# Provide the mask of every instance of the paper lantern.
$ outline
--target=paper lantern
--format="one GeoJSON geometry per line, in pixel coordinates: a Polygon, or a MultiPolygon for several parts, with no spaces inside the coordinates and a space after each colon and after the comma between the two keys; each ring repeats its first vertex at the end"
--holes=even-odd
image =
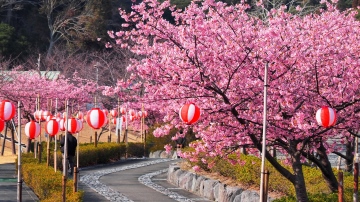
{"type": "Polygon", "coordinates": [[[107,109],[102,109],[102,110],[104,113],[106,117],[107,117],[109,113],[107,109]]]}
{"type": "Polygon", "coordinates": [[[75,119],[77,120],[77,127],[76,131],[77,133],[81,131],[83,128],[83,121],[79,119],[75,119]]]}
{"type": "Polygon", "coordinates": [[[127,113],[126,112],[126,109],[123,107],[120,108],[120,113],[123,114],[127,113]]]}
{"type": "Polygon", "coordinates": [[[131,115],[129,117],[129,121],[134,121],[136,117],[131,115]]]}
{"type": "Polygon", "coordinates": [[[115,109],[111,110],[110,109],[110,114],[113,118],[117,117],[118,113],[119,112],[115,109]]]}
{"type": "Polygon", "coordinates": [[[4,130],[3,129],[5,128],[5,121],[1,119],[0,120],[0,132],[4,130]]]}
{"type": "Polygon", "coordinates": [[[67,131],[71,133],[72,133],[72,134],[77,132],[77,124],[78,122],[76,118],[69,118],[71,119],[67,119],[67,125],[66,122],[64,122],[64,126],[66,129],[66,125],[67,127],[67,131]]]}
{"type": "Polygon", "coordinates": [[[63,111],[62,118],[66,119],[67,115],[67,114],[68,113],[64,112],[63,111]]]}
{"type": "Polygon", "coordinates": [[[42,112],[42,110],[38,110],[34,112],[34,117],[36,121],[41,121],[42,115],[43,110],[42,112]]]}
{"type": "Polygon", "coordinates": [[[45,124],[45,130],[47,134],[48,134],[52,137],[54,136],[59,132],[60,128],[59,123],[55,120],[57,119],[52,119],[48,121],[45,124]]]}
{"type": "Polygon", "coordinates": [[[84,121],[84,114],[83,113],[79,111],[76,116],[76,118],[80,120],[80,121],[84,121]]]}
{"type": "Polygon", "coordinates": [[[61,118],[63,119],[60,119],[59,124],[59,128],[61,131],[65,131],[66,128],[64,124],[65,123],[65,119],[61,118]]]}
{"type": "Polygon", "coordinates": [[[190,125],[196,122],[200,117],[200,108],[198,107],[193,103],[188,103],[190,104],[186,104],[180,108],[179,113],[180,118],[185,124],[190,125]]]}
{"type": "Polygon", "coordinates": [[[59,112],[55,114],[56,119],[57,118],[61,118],[61,112],[60,114],[59,112]]]}
{"type": "Polygon", "coordinates": [[[34,139],[38,137],[40,133],[40,124],[34,121],[32,121],[28,122],[25,126],[25,132],[26,136],[30,139],[34,139]]]}
{"type": "Polygon", "coordinates": [[[136,114],[134,110],[130,109],[129,112],[130,117],[131,116],[135,116],[136,114]]]}
{"type": "Polygon", "coordinates": [[[56,117],[53,117],[55,116],[50,115],[46,117],[46,120],[47,122],[56,117]]]}
{"type": "Polygon", "coordinates": [[[319,125],[324,127],[327,128],[332,126],[336,124],[336,114],[335,110],[329,107],[323,107],[318,110],[317,111],[316,115],[316,119],[319,125]]]}
{"type": "Polygon", "coordinates": [[[15,115],[16,109],[15,110],[15,105],[13,104],[8,100],[4,100],[0,102],[0,119],[5,120],[3,121],[8,121],[12,119],[15,115]]]}
{"type": "Polygon", "coordinates": [[[112,119],[112,123],[116,125],[117,124],[117,120],[122,120],[122,121],[124,124],[126,120],[125,116],[121,116],[121,117],[114,119],[116,118],[112,119]]]}
{"type": "Polygon", "coordinates": [[[94,129],[98,129],[102,127],[105,123],[106,119],[105,119],[106,117],[103,111],[98,108],[94,108],[88,112],[86,116],[86,121],[90,127],[92,127],[94,129]]]}
{"type": "Polygon", "coordinates": [[[49,111],[45,110],[46,111],[42,111],[41,116],[41,120],[44,121],[45,121],[47,117],[51,115],[51,113],[49,111]]]}
{"type": "Polygon", "coordinates": [[[147,111],[143,111],[142,115],[144,118],[148,116],[148,115],[147,111]]]}

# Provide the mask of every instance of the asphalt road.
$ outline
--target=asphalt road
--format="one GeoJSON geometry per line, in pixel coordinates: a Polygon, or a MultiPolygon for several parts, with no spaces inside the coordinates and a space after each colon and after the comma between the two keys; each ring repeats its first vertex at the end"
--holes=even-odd
{"type": "Polygon", "coordinates": [[[130,159],[118,162],[114,164],[94,167],[85,169],[80,171],[81,182],[79,188],[85,191],[84,197],[84,201],[111,201],[160,202],[183,201],[210,201],[184,190],[179,188],[167,182],[167,174],[166,170],[169,166],[169,164],[174,163],[179,160],[157,159],[148,159],[130,159]]]}

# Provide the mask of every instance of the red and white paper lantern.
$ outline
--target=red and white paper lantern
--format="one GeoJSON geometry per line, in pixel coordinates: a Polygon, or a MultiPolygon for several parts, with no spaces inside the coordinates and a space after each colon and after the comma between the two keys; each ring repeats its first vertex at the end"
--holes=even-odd
{"type": "Polygon", "coordinates": [[[316,119],[319,125],[324,127],[327,128],[332,126],[336,124],[336,114],[335,110],[329,107],[323,107],[317,111],[316,115],[316,119]]]}
{"type": "Polygon", "coordinates": [[[136,117],[131,115],[129,115],[129,121],[134,121],[136,117]]]}
{"type": "Polygon", "coordinates": [[[180,108],[179,113],[180,118],[185,124],[190,125],[196,122],[200,117],[200,108],[198,107],[193,103],[188,103],[190,104],[186,104],[180,108]]]}
{"type": "Polygon", "coordinates": [[[59,132],[60,128],[59,123],[55,120],[57,119],[52,119],[48,121],[47,121],[45,125],[45,129],[46,133],[50,135],[52,137],[54,136],[59,132]]]}
{"type": "Polygon", "coordinates": [[[83,113],[79,111],[76,116],[76,118],[80,120],[80,121],[84,121],[84,114],[83,113]]]}
{"type": "Polygon", "coordinates": [[[61,118],[61,113],[57,112],[55,115],[56,118],[61,118]]]}
{"type": "Polygon", "coordinates": [[[34,112],[34,117],[36,121],[41,121],[42,115],[43,110],[42,112],[42,110],[38,110],[34,112]]]}
{"type": "Polygon", "coordinates": [[[112,118],[113,118],[117,117],[118,113],[119,112],[115,109],[111,110],[110,109],[110,114],[112,118]]]}
{"type": "Polygon", "coordinates": [[[4,130],[3,129],[5,128],[5,121],[1,119],[0,120],[0,132],[4,130]]]}
{"type": "Polygon", "coordinates": [[[81,131],[83,128],[83,121],[79,119],[77,119],[77,127],[76,131],[77,133],[81,131]]]}
{"type": "Polygon", "coordinates": [[[102,109],[102,110],[107,118],[107,115],[108,117],[109,111],[107,109],[102,109]]]}
{"type": "Polygon", "coordinates": [[[51,120],[51,119],[55,119],[55,117],[51,115],[50,115],[46,117],[46,120],[47,122],[51,120]]]}
{"type": "Polygon", "coordinates": [[[65,119],[63,117],[61,120],[60,118],[59,124],[59,128],[61,131],[65,131],[66,128],[64,124],[65,123],[65,119]]]}
{"type": "Polygon", "coordinates": [[[44,121],[45,121],[47,117],[51,115],[51,113],[49,111],[45,110],[46,111],[42,111],[41,116],[41,120],[44,121]]]}
{"type": "Polygon", "coordinates": [[[98,129],[102,127],[105,123],[106,119],[106,117],[103,111],[98,108],[94,108],[88,112],[86,116],[86,121],[90,127],[92,127],[94,129],[98,129]]]}
{"type": "Polygon", "coordinates": [[[74,133],[78,132],[77,131],[77,124],[78,122],[76,118],[69,118],[71,119],[67,119],[67,125],[66,122],[64,123],[64,127],[68,126],[67,127],[67,131],[68,131],[73,134],[74,133]]]}
{"type": "Polygon", "coordinates": [[[8,100],[4,100],[0,102],[0,119],[5,120],[3,121],[8,121],[12,119],[15,115],[16,109],[15,110],[15,105],[13,104],[8,100]]]}
{"type": "Polygon", "coordinates": [[[123,114],[127,113],[126,112],[126,109],[123,107],[120,108],[120,113],[123,114]]]}
{"type": "Polygon", "coordinates": [[[112,123],[116,125],[117,123],[117,119],[122,120],[122,121],[124,124],[126,120],[125,116],[120,116],[122,117],[112,119],[112,123]]]}
{"type": "Polygon", "coordinates": [[[134,116],[136,116],[136,112],[134,110],[130,109],[129,111],[129,115],[132,116],[136,117],[134,116]]]}
{"type": "Polygon", "coordinates": [[[32,121],[28,122],[25,126],[25,132],[26,136],[30,139],[34,139],[38,137],[40,133],[40,124],[34,121],[32,121]]]}

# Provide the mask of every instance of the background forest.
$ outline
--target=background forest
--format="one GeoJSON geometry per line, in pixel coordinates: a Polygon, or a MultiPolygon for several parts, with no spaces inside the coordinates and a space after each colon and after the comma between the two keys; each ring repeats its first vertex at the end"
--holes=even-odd
{"type": "MultiPolygon", "coordinates": [[[[118,80],[130,77],[125,69],[129,63],[129,59],[136,57],[127,50],[107,43],[111,40],[108,34],[109,30],[118,31],[129,28],[121,27],[122,20],[119,14],[119,7],[129,11],[134,0],[0,0],[0,70],[10,70],[16,68],[20,70],[59,71],[67,78],[72,77],[75,71],[80,78],[96,81],[99,86],[114,86],[118,80]]],[[[315,11],[320,5],[318,0],[291,1],[287,0],[264,1],[265,8],[269,10],[277,5],[286,4],[289,12],[295,11],[296,6],[307,8],[306,14],[315,11]]],[[[337,5],[341,10],[357,6],[359,0],[340,0],[337,5]]],[[[181,9],[185,8],[192,0],[171,0],[171,3],[181,9]]],[[[164,16],[168,21],[173,22],[170,12],[165,12],[164,16]]],[[[236,4],[241,0],[221,0],[229,4],[236,4]]],[[[248,4],[253,5],[257,3],[253,0],[246,0],[248,4]]],[[[249,9],[249,12],[256,12],[254,6],[249,9]]]]}
{"type": "MultiPolygon", "coordinates": [[[[23,61],[40,53],[50,57],[56,52],[55,49],[60,47],[69,53],[74,54],[78,53],[104,51],[104,43],[108,37],[107,30],[117,30],[122,29],[120,25],[122,21],[118,12],[118,8],[124,8],[130,11],[132,2],[131,0],[0,0],[0,54],[3,58],[23,61]]],[[[298,5],[309,7],[319,5],[319,0],[295,1],[284,0],[276,3],[285,4],[294,7],[298,5]]],[[[341,10],[351,7],[353,3],[358,3],[350,0],[340,0],[337,5],[341,10]]],[[[189,4],[190,0],[172,0],[171,2],[179,8],[183,9],[189,4]]],[[[239,3],[241,0],[221,0],[229,4],[239,3]]],[[[164,17],[171,21],[171,15],[165,15],[164,17]]],[[[253,4],[252,0],[247,0],[247,3],[253,4]]],[[[269,8],[272,6],[268,3],[269,8]]]]}

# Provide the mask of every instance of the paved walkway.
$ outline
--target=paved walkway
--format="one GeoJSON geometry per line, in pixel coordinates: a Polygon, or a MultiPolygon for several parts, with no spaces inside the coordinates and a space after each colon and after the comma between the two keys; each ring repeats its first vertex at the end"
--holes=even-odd
{"type": "MultiPolygon", "coordinates": [[[[9,163],[5,164],[0,164],[0,201],[4,202],[12,202],[17,201],[17,174],[15,168],[15,164],[13,163],[9,163]]],[[[34,194],[32,190],[24,183],[22,183],[22,201],[24,202],[28,202],[39,201],[38,197],[34,194]]]]}
{"type": "MultiPolygon", "coordinates": [[[[204,202],[209,200],[200,197],[184,190],[176,187],[167,182],[167,171],[169,164],[174,163],[179,160],[163,159],[154,159],[144,158],[142,159],[132,159],[122,160],[116,163],[83,168],[80,168],[80,176],[79,189],[84,191],[84,196],[83,201],[89,202],[94,201],[98,202],[105,201],[121,201],[125,202],[140,201],[158,202],[185,201],[197,201],[204,202]]],[[[17,201],[17,175],[14,162],[5,164],[0,164],[0,202],[6,201],[9,202],[17,201]]],[[[23,187],[22,192],[22,201],[27,202],[39,201],[38,197],[32,191],[25,183],[22,183],[23,187]]]]}
{"type": "Polygon", "coordinates": [[[139,201],[161,202],[182,201],[209,201],[182,189],[180,189],[168,183],[166,179],[167,177],[167,170],[170,163],[174,163],[174,160],[166,159],[127,159],[129,160],[120,161],[111,165],[98,166],[91,168],[87,168],[80,170],[80,189],[85,190],[84,201],[122,201],[126,202],[139,201]]]}

